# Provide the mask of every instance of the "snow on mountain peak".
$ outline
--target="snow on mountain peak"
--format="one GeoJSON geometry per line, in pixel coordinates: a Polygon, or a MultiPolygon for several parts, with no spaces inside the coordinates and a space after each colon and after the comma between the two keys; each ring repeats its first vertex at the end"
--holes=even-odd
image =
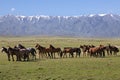
{"type": "Polygon", "coordinates": [[[106,14],[97,14],[102,17],[108,15],[106,14]]]}

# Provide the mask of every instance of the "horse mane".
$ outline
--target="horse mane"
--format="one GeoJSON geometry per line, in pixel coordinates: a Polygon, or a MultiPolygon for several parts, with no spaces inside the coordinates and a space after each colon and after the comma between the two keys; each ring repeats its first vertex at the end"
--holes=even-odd
{"type": "Polygon", "coordinates": [[[22,44],[18,44],[18,47],[22,49],[25,48],[22,44]]]}
{"type": "Polygon", "coordinates": [[[50,48],[55,49],[55,47],[54,46],[50,44],[50,48]]]}
{"type": "Polygon", "coordinates": [[[46,48],[42,46],[37,43],[36,46],[36,47],[44,49],[46,48]]]}

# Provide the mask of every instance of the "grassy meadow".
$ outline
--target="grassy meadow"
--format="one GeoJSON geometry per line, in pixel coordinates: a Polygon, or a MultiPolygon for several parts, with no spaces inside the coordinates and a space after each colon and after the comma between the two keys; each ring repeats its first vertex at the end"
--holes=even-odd
{"type": "MultiPolygon", "coordinates": [[[[39,60],[37,55],[37,60],[35,61],[21,62],[11,61],[7,61],[7,55],[4,53],[3,53],[0,51],[0,80],[120,80],[120,53],[118,53],[118,56],[107,56],[104,58],[93,58],[85,57],[81,56],[80,58],[75,58],[49,59],[44,58],[39,60]]],[[[108,44],[120,46],[120,39],[104,39],[80,38],[76,38],[54,37],[0,37],[0,49],[4,46],[5,47],[10,46],[12,47],[18,44],[19,43],[23,44],[26,47],[35,47],[35,44],[38,43],[43,46],[48,47],[49,47],[49,44],[51,44],[56,47],[59,47],[63,49],[65,47],[79,47],[80,45],[87,44],[92,44],[98,46],[101,44],[103,45],[107,45],[108,44]]]]}

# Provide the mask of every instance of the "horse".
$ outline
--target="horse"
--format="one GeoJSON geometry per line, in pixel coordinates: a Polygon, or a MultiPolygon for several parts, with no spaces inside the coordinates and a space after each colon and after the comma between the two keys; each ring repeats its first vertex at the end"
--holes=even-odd
{"type": "Polygon", "coordinates": [[[89,49],[90,57],[92,56],[95,57],[101,56],[99,57],[105,57],[105,51],[103,51],[107,48],[105,46],[101,45],[97,47],[92,47],[89,49]]]}
{"type": "Polygon", "coordinates": [[[73,56],[74,49],[73,51],[72,47],[64,47],[64,49],[61,54],[61,58],[63,56],[64,59],[65,55],[67,59],[67,53],[68,53],[70,58],[70,55],[73,59],[74,55],[73,56]]]}
{"type": "Polygon", "coordinates": [[[83,54],[83,58],[85,55],[86,57],[89,50],[89,46],[87,45],[80,45],[80,49],[81,47],[83,54]]]}
{"type": "Polygon", "coordinates": [[[106,45],[106,50],[108,55],[112,55],[112,52],[114,52],[114,55],[118,55],[116,54],[120,51],[119,50],[116,46],[111,46],[110,43],[107,47],[106,45]]]}
{"type": "Polygon", "coordinates": [[[28,49],[28,53],[31,53],[33,59],[34,58],[36,61],[36,50],[33,48],[27,48],[21,44],[19,44],[13,48],[22,49],[26,49],[26,52],[28,49]]]}
{"type": "Polygon", "coordinates": [[[39,52],[39,58],[40,60],[40,55],[43,59],[43,56],[47,57],[47,52],[48,54],[48,56],[51,58],[53,58],[53,53],[52,55],[51,50],[50,48],[46,48],[38,44],[36,44],[35,47],[39,52]],[[51,53],[51,55],[49,54],[51,53]]]}
{"type": "Polygon", "coordinates": [[[94,48],[96,46],[92,45],[80,45],[80,49],[81,48],[83,53],[83,57],[89,55],[89,50],[90,48],[94,48]]]}
{"type": "Polygon", "coordinates": [[[71,48],[74,50],[72,51],[76,53],[76,59],[78,55],[80,57],[81,52],[80,48],[71,48]]]}
{"type": "Polygon", "coordinates": [[[50,48],[52,53],[54,53],[54,57],[55,59],[55,54],[57,51],[58,55],[61,53],[61,50],[62,52],[61,48],[56,48],[52,45],[50,44],[49,48],[50,48]]]}
{"type": "MultiPolygon", "coordinates": [[[[10,46],[8,47],[8,55],[9,55],[9,57],[10,57],[11,54],[12,59],[14,61],[14,55],[16,55],[16,61],[21,61],[21,54],[20,54],[18,49],[11,48],[10,46]]],[[[9,58],[9,59],[11,59],[9,58]]]]}
{"type": "Polygon", "coordinates": [[[32,58],[33,60],[33,57],[36,61],[36,50],[33,48],[26,48],[29,52],[30,54],[31,52],[32,58]]]}
{"type": "MultiPolygon", "coordinates": [[[[4,47],[2,47],[2,52],[1,50],[2,54],[4,51],[7,55],[8,59],[9,62],[10,60],[10,55],[8,49],[4,47]]],[[[13,60],[14,62],[14,59],[13,60]]]]}
{"type": "Polygon", "coordinates": [[[13,53],[15,50],[18,50],[18,52],[20,56],[20,62],[22,57],[24,60],[25,62],[25,60],[29,61],[29,57],[30,51],[26,49],[25,48],[21,49],[15,46],[13,49],[13,53]]]}

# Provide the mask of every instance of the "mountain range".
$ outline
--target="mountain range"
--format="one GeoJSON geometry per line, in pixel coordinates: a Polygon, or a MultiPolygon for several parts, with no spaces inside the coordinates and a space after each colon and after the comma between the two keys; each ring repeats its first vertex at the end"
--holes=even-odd
{"type": "Polygon", "coordinates": [[[43,36],[63,36],[80,37],[106,37],[111,38],[116,37],[120,37],[120,15],[110,14],[90,14],[92,15],[88,15],[72,16],[46,16],[42,15],[38,16],[22,16],[8,15],[0,16],[0,36],[32,36],[36,35],[43,36]]]}

